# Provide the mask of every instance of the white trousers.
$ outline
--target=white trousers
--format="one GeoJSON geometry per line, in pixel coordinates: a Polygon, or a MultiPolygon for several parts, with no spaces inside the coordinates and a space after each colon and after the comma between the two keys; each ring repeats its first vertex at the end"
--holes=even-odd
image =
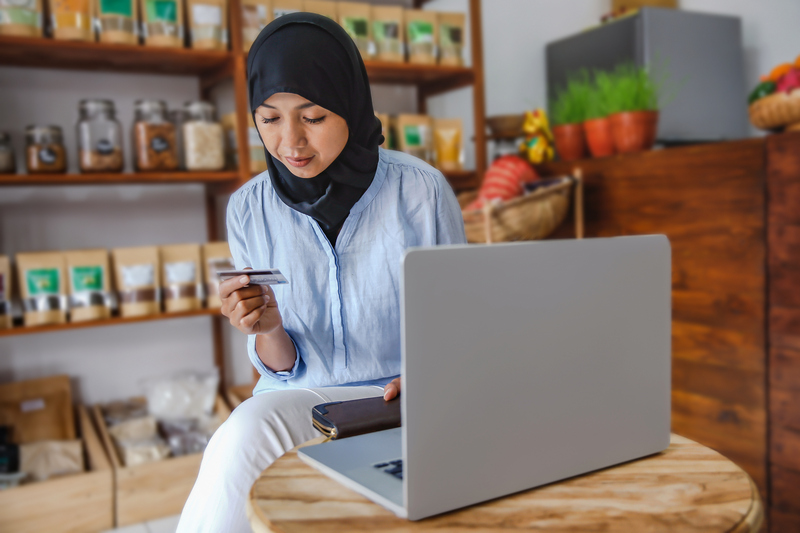
{"type": "Polygon", "coordinates": [[[237,407],[211,438],[203,457],[198,477],[182,512],[176,533],[236,533],[252,531],[246,516],[245,506],[251,487],[262,471],[288,450],[321,434],[312,427],[311,407],[323,403],[381,396],[384,388],[375,386],[356,387],[334,387],[265,392],[250,398],[237,407]]]}

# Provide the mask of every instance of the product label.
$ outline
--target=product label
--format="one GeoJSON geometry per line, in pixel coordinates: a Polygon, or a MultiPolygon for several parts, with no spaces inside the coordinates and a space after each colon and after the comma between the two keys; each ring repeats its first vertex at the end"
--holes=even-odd
{"type": "Polygon", "coordinates": [[[154,272],[154,265],[150,263],[145,264],[129,265],[124,265],[120,267],[123,280],[123,285],[125,288],[146,287],[151,287],[155,285],[154,272]]]}
{"type": "Polygon", "coordinates": [[[344,17],[344,27],[348,34],[353,38],[366,38],[368,35],[368,19],[361,17],[344,17]]]}
{"type": "Polygon", "coordinates": [[[30,269],[25,272],[25,278],[29,295],[31,297],[52,295],[56,295],[60,294],[60,282],[59,269],[55,268],[43,268],[39,269],[30,269]]]}
{"type": "Polygon", "coordinates": [[[293,13],[299,12],[298,10],[281,8],[274,8],[273,13],[273,19],[276,19],[282,16],[287,15],[293,13]]]}
{"type": "Polygon", "coordinates": [[[50,147],[44,147],[39,150],[37,154],[40,161],[41,162],[46,165],[51,165],[55,163],[57,159],[57,155],[50,147]]]}
{"type": "Polygon", "coordinates": [[[100,15],[118,15],[131,18],[133,15],[133,10],[132,8],[133,4],[132,0],[99,0],[99,7],[100,15]]]}
{"type": "Polygon", "coordinates": [[[427,132],[427,127],[423,125],[405,125],[404,130],[405,144],[410,147],[420,147],[426,145],[427,132]]]}
{"type": "Polygon", "coordinates": [[[222,11],[220,6],[194,4],[192,7],[192,14],[195,25],[222,26],[222,11]]]}
{"type": "Polygon", "coordinates": [[[97,142],[96,147],[96,152],[102,155],[111,155],[114,151],[114,146],[110,140],[102,139],[97,142]]]}
{"type": "Polygon", "coordinates": [[[150,145],[152,150],[158,153],[169,150],[170,146],[169,142],[165,138],[156,136],[151,139],[150,145]]]}
{"type": "Polygon", "coordinates": [[[375,21],[373,25],[373,32],[375,41],[380,42],[388,40],[395,40],[399,39],[399,24],[394,21],[375,21]]]}
{"type": "Polygon", "coordinates": [[[42,398],[36,398],[23,401],[20,404],[20,412],[25,413],[43,410],[46,406],[46,401],[42,398]]]}
{"type": "Polygon", "coordinates": [[[177,3],[173,0],[147,0],[146,7],[147,17],[149,22],[156,22],[156,21],[174,24],[177,20],[177,3]]]}
{"type": "Polygon", "coordinates": [[[443,46],[460,46],[462,43],[462,28],[459,26],[441,25],[440,29],[441,35],[441,42],[443,46]]]}
{"type": "Polygon", "coordinates": [[[177,284],[194,283],[196,280],[196,261],[181,261],[179,262],[165,263],[164,267],[165,271],[166,281],[168,285],[177,284]]]}
{"type": "Polygon", "coordinates": [[[104,287],[104,267],[97,265],[93,266],[76,266],[70,268],[70,277],[72,285],[72,292],[98,291],[102,291],[104,287]]]}
{"type": "Polygon", "coordinates": [[[409,38],[411,43],[414,44],[433,43],[433,24],[429,22],[417,20],[415,21],[410,21],[408,26],[409,30],[409,38]]]}

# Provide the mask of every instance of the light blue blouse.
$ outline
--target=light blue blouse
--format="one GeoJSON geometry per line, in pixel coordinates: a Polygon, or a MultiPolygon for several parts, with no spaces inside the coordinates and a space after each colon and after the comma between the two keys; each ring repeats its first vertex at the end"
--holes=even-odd
{"type": "Polygon", "coordinates": [[[339,233],[334,249],[314,219],[287,206],[278,197],[266,172],[251,180],[230,197],[227,214],[228,239],[236,268],[279,268],[290,284],[273,286],[285,329],[295,344],[298,356],[293,369],[286,372],[272,372],[258,357],[255,350],[255,335],[248,336],[249,359],[262,375],[253,393],[271,390],[361,384],[384,385],[400,374],[400,260],[407,247],[466,243],[464,227],[460,208],[450,186],[438,170],[407,154],[381,149],[375,178],[365,193],[352,208],[339,233]]]}

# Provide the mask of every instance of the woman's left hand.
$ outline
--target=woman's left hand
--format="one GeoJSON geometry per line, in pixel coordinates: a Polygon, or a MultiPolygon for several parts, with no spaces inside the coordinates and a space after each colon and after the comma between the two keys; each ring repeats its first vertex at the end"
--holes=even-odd
{"type": "Polygon", "coordinates": [[[393,399],[400,395],[401,387],[401,378],[397,377],[384,387],[384,400],[388,401],[393,399]]]}

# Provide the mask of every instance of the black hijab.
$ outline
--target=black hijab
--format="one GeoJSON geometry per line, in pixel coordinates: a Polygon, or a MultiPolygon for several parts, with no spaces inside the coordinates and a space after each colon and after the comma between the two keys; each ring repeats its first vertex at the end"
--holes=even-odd
{"type": "Polygon", "coordinates": [[[378,162],[378,147],[383,141],[380,121],[375,117],[366,70],[355,43],[337,23],[324,16],[308,13],[293,13],[274,20],[263,29],[250,49],[247,68],[251,110],[252,114],[267,98],[276,93],[291,93],[299,95],[345,119],[349,130],[349,138],[342,152],[322,173],[312,178],[298,178],[265,150],[270,178],[279,197],[290,207],[315,219],[333,245],[340,228],[352,207],[361,197],[373,180],[378,162]]]}

